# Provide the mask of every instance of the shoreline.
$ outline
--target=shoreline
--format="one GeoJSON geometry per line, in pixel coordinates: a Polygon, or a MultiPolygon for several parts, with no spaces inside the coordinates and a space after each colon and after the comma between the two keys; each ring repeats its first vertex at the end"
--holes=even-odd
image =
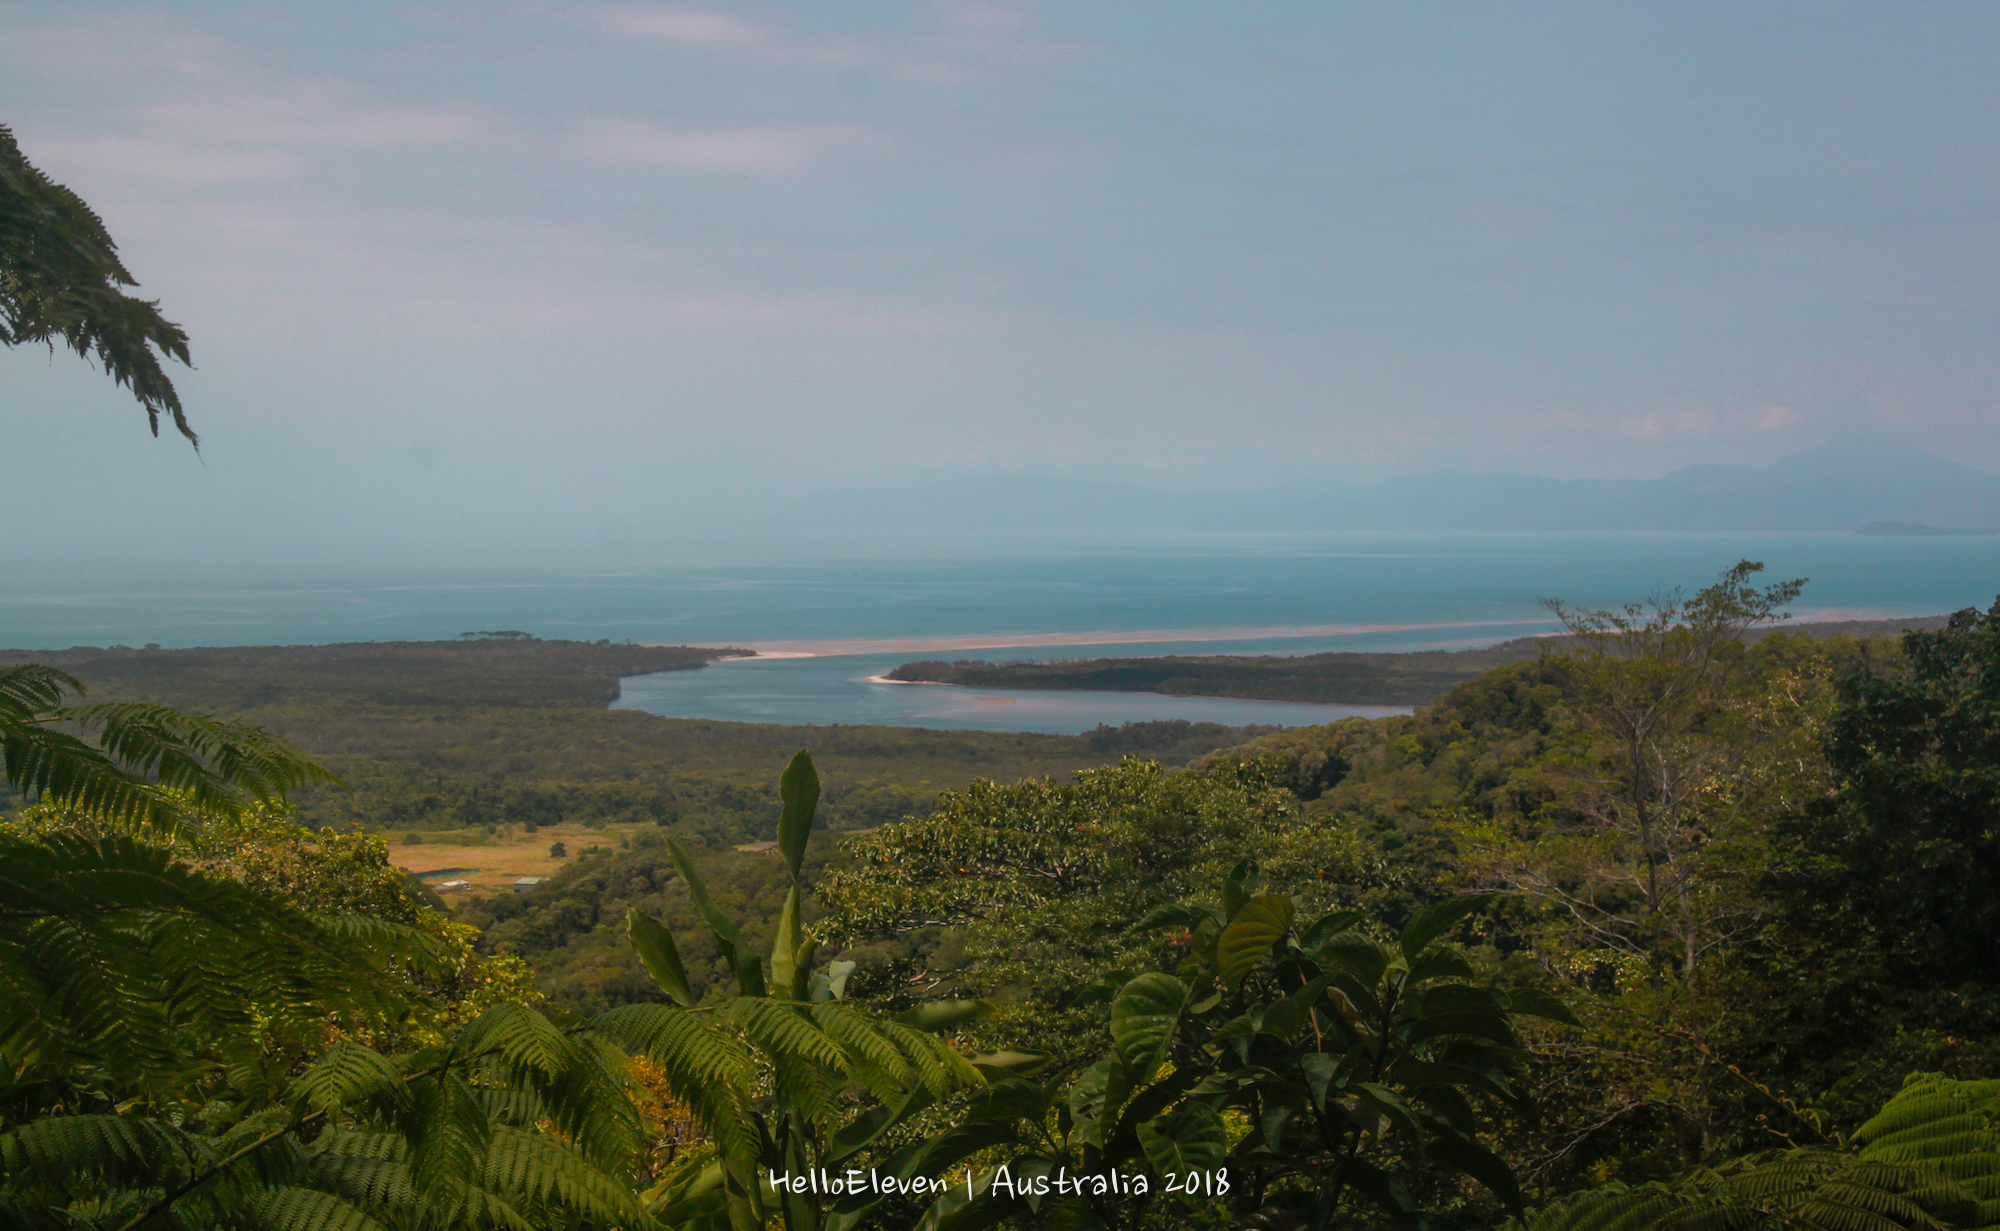
{"type": "Polygon", "coordinates": [[[883,653],[927,653],[961,650],[1137,644],[1164,642],[1219,642],[1253,640],[1306,639],[1432,629],[1506,627],[1545,623],[1538,620],[1488,620],[1484,621],[1428,622],[1302,626],[1227,627],[1023,634],[988,634],[972,636],[762,641],[734,641],[737,646],[755,651],[759,659],[842,656],[883,653]]]}
{"type": "MultiPolygon", "coordinates": [[[[1361,624],[1216,627],[1111,631],[808,640],[738,641],[735,646],[753,651],[755,658],[729,658],[717,662],[808,658],[888,653],[926,654],[987,649],[1085,647],[1156,643],[1188,643],[1263,640],[1299,640],[1440,629],[1515,628],[1530,625],[1553,625],[1551,620],[1498,620],[1361,624]]],[[[1930,618],[1924,615],[1855,608],[1813,611],[1773,623],[1773,627],[1879,620],[1930,618]]],[[[1500,641],[1557,635],[1557,628],[1494,639],[1500,641]]],[[[1461,641],[1429,648],[1480,648],[1461,641]]],[[[871,677],[870,682],[907,683],[914,681],[892,681],[871,677]]]]}

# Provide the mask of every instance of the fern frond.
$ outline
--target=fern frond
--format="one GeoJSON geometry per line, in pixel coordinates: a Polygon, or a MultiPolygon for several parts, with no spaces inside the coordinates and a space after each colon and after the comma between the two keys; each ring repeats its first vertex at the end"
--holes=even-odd
{"type": "Polygon", "coordinates": [[[1862,1158],[1887,1163],[1925,1167],[1967,1189],[1978,1203],[1978,1213],[1970,1224],[1983,1228],[2000,1227],[2000,1080],[1960,1081],[1933,1074],[1915,1074],[1878,1114],[1857,1129],[1852,1138],[1862,1158]]]}
{"type": "Polygon", "coordinates": [[[560,1207],[582,1214],[586,1219],[609,1225],[625,1225],[641,1215],[633,1190],[593,1166],[579,1154],[552,1137],[522,1129],[496,1126],[479,1178],[480,1188],[505,1198],[514,1207],[560,1207]]]}
{"type": "Polygon", "coordinates": [[[591,1028],[632,1051],[642,1053],[659,1066],[671,1093],[689,1107],[725,1153],[738,1158],[756,1157],[762,1143],[748,1096],[755,1076],[735,1039],[689,1010],[661,1003],[616,1007],[590,1020],[591,1028]]]}
{"type": "Polygon", "coordinates": [[[257,1022],[315,1025],[334,1012],[391,1012],[401,996],[378,972],[374,954],[332,934],[310,915],[233,882],[206,876],[173,859],[170,852],[120,836],[93,840],[67,835],[46,835],[30,840],[0,836],[0,1056],[11,1062],[103,1067],[119,1083],[170,1069],[183,1048],[210,1048],[226,1061],[259,1048],[257,1022]]]}
{"type": "Polygon", "coordinates": [[[1946,1231],[1974,1216],[1977,1208],[1968,1190],[1929,1170],[1868,1161],[1837,1150],[1809,1148],[1773,1152],[1737,1160],[1712,1170],[1700,1169],[1669,1184],[1650,1184],[1635,1188],[1611,1186],[1556,1201],[1512,1225],[1519,1231],[1863,1231],[1946,1231]]]}
{"type": "Polygon", "coordinates": [[[820,1067],[845,1075],[851,1066],[849,1056],[841,1046],[814,1022],[803,1016],[792,1006],[761,997],[739,997],[729,1002],[728,1015],[752,1044],[774,1060],[820,1067]]]}
{"type": "Polygon", "coordinates": [[[844,1005],[825,1003],[813,1006],[812,1015],[815,1022],[849,1057],[852,1075],[863,1084],[878,1101],[889,1102],[909,1088],[917,1077],[911,1062],[870,1016],[844,1005]]]}
{"type": "Polygon", "coordinates": [[[159,1121],[106,1114],[48,1116],[23,1124],[0,1135],[0,1169],[9,1188],[59,1194],[66,1201],[102,1188],[125,1189],[168,1183],[187,1166],[204,1161],[211,1153],[205,1142],[159,1121]]]}
{"type": "Polygon", "coordinates": [[[402,1071],[386,1057],[350,1040],[340,1040],[327,1049],[314,1065],[292,1082],[291,1091],[295,1102],[316,1111],[335,1111],[351,1102],[385,1102],[399,1106],[408,1102],[402,1071]]]}
{"type": "Polygon", "coordinates": [[[290,1186],[265,1189],[250,1210],[256,1224],[263,1231],[388,1231],[384,1224],[332,1194],[318,1189],[290,1186]]]}

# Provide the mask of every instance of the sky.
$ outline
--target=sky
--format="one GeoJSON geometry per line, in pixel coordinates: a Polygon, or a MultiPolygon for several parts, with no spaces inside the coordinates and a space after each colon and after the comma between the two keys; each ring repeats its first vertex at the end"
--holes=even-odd
{"type": "Polygon", "coordinates": [[[1768,462],[1814,446],[1889,437],[2000,470],[2000,73],[2000,5],[1899,3],[1329,4],[869,2],[672,6],[568,3],[116,4],[0,2],[0,113],[30,159],[99,209],[142,288],[191,333],[196,370],[175,376],[204,447],[146,435],[137,403],[70,354],[0,352],[0,411],[10,462],[0,512],[52,544],[156,544],[301,537],[362,543],[619,541],[766,513],[812,491],[1008,473],[1220,489],[1450,468],[1646,478],[1692,462],[1768,462]]]}

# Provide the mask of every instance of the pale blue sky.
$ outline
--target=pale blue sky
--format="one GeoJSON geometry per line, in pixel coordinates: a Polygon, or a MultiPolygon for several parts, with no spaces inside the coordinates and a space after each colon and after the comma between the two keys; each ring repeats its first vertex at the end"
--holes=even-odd
{"type": "Polygon", "coordinates": [[[33,160],[100,207],[144,288],[192,332],[198,370],[179,379],[206,454],[143,436],[137,406],[71,357],[0,354],[0,405],[11,459],[5,513],[83,542],[143,516],[198,536],[648,536],[717,511],[772,509],[797,492],[972,470],[1222,486],[1451,467],[1649,476],[1691,461],[1765,461],[1817,444],[1885,431],[1976,465],[1999,468],[2000,4],[841,3],[716,5],[420,3],[122,5],[0,2],[0,112],[33,160]]]}

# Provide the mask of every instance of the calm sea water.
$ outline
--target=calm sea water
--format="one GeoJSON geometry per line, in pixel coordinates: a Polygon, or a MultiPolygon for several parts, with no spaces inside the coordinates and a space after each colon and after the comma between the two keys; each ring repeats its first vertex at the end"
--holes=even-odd
{"type": "Polygon", "coordinates": [[[927,539],[794,546],[718,540],[647,560],[495,568],[400,570],[377,566],[177,569],[153,578],[134,566],[98,575],[11,569],[0,597],[0,645],[34,648],[108,644],[186,646],[451,638],[472,629],[522,629],[544,637],[722,645],[1071,634],[1304,627],[1376,630],[1341,635],[1199,643],[1172,631],[1145,645],[901,652],[737,663],[628,681],[624,704],[661,713],[789,723],[888,722],[1001,729],[1078,730],[1103,722],[1172,717],[1293,724],[1326,720],[1319,707],[1102,694],[986,693],[865,683],[882,668],[917,657],[1073,657],[1150,652],[1300,652],[1327,648],[1392,649],[1488,643],[1548,627],[1537,600],[1549,595],[1592,606],[1627,601],[1669,585],[1699,586],[1740,557],[1766,561],[1769,577],[1810,577],[1797,613],[1827,617],[1924,614],[1990,604],[2000,587],[2000,537],[1878,538],[1836,534],[1510,534],[1375,532],[1304,535],[1260,534],[1150,541],[927,539]]]}

